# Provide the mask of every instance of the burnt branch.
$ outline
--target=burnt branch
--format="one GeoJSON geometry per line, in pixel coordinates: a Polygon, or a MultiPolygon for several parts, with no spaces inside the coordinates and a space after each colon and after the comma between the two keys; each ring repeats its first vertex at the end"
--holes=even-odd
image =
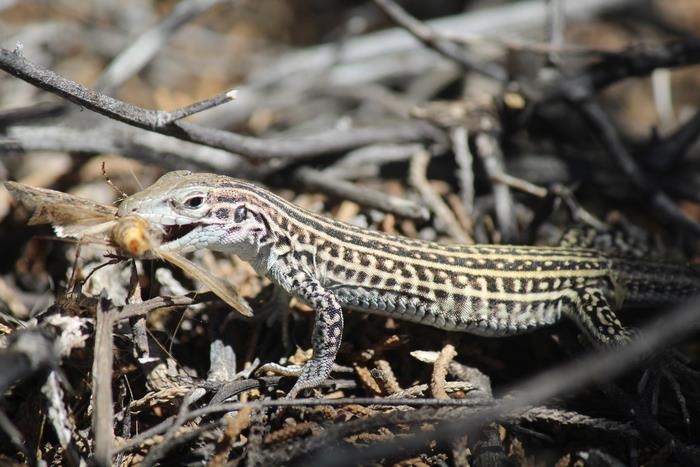
{"type": "Polygon", "coordinates": [[[581,101],[578,108],[588,119],[617,165],[634,185],[638,189],[648,197],[653,205],[666,219],[671,220],[694,233],[700,236],[700,225],[685,214],[674,202],[670,197],[655,186],[643,171],[623,143],[616,129],[607,114],[592,99],[581,101]]]}

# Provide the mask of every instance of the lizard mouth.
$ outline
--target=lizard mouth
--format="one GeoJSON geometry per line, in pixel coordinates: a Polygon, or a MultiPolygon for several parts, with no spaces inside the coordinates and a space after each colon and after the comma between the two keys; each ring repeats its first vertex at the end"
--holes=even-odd
{"type": "Polygon", "coordinates": [[[196,228],[203,225],[202,223],[189,223],[191,224],[173,225],[164,226],[164,234],[162,238],[162,243],[167,243],[175,241],[180,239],[186,235],[191,232],[196,228]]]}

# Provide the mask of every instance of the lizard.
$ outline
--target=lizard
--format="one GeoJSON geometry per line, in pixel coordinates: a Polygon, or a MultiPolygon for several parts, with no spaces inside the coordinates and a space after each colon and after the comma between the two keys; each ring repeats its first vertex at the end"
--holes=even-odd
{"type": "Polygon", "coordinates": [[[606,251],[578,244],[573,236],[560,246],[480,245],[450,245],[389,234],[348,224],[308,211],[255,184],[223,175],[182,171],[167,172],[151,186],[124,199],[118,207],[118,216],[137,215],[162,230],[160,249],[182,253],[203,249],[234,253],[291,295],[296,296],[315,310],[311,358],[302,366],[286,366],[270,363],[260,368],[299,378],[286,397],[294,398],[300,391],[318,386],[329,376],[343,336],[343,308],[389,316],[443,329],[496,337],[520,334],[552,325],[564,317],[573,320],[594,346],[611,347],[625,344],[632,336],[615,314],[622,304],[651,306],[674,303],[700,294],[700,276],[687,264],[661,261],[612,248],[606,251]]]}

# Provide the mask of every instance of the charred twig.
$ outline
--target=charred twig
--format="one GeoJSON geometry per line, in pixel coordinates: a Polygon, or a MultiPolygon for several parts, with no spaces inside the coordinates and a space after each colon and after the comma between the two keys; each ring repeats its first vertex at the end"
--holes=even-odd
{"type": "Polygon", "coordinates": [[[659,170],[667,170],[672,167],[688,154],[688,149],[697,141],[700,134],[700,111],[698,111],[686,122],[672,134],[660,141],[654,142],[644,150],[643,155],[646,165],[659,170]]]}
{"type": "Polygon", "coordinates": [[[569,98],[573,95],[580,95],[581,93],[592,94],[620,80],[635,77],[647,76],[653,71],[659,68],[676,68],[700,63],[700,39],[687,37],[683,39],[662,44],[646,45],[639,47],[634,47],[616,54],[606,54],[602,60],[591,65],[582,71],[566,77],[556,83],[546,92],[541,102],[546,102],[561,98],[569,98]]]}
{"type": "Polygon", "coordinates": [[[580,413],[561,409],[541,406],[537,406],[529,409],[518,415],[515,419],[529,421],[545,421],[557,424],[564,427],[569,426],[575,426],[597,431],[606,432],[616,436],[622,436],[630,438],[636,438],[640,436],[640,432],[634,428],[632,423],[628,422],[623,423],[618,421],[595,417],[591,417],[580,413]]]}
{"type": "Polygon", "coordinates": [[[650,198],[652,205],[657,209],[667,218],[696,234],[700,234],[700,225],[688,217],[668,196],[653,185],[623,144],[613,124],[605,112],[601,109],[599,105],[590,99],[579,102],[579,108],[599,133],[602,140],[608,151],[622,171],[639,190],[650,198]]]}
{"type": "MultiPolygon", "coordinates": [[[[569,393],[585,384],[611,376],[625,370],[642,355],[647,355],[667,342],[681,338],[693,329],[691,324],[695,322],[700,301],[696,299],[666,316],[662,326],[656,323],[646,328],[628,345],[614,351],[595,352],[579,360],[545,372],[513,388],[510,392],[518,395],[500,401],[495,406],[473,411],[465,418],[463,413],[458,420],[445,420],[437,424],[434,431],[428,433],[416,433],[396,444],[373,444],[360,451],[353,447],[347,446],[340,447],[331,455],[322,452],[313,460],[315,465],[349,465],[390,456],[398,450],[414,450],[430,439],[448,440],[465,434],[490,421],[501,418],[507,414],[529,405],[535,405],[558,394],[569,393]]],[[[700,462],[700,453],[684,445],[678,439],[672,439],[678,448],[676,453],[682,461],[692,464],[700,462]]],[[[660,441],[667,442],[665,435],[660,441]]],[[[305,441],[311,445],[310,439],[305,441]]]]}
{"type": "Polygon", "coordinates": [[[170,451],[180,446],[197,438],[206,433],[214,431],[221,428],[223,424],[223,420],[219,420],[189,430],[183,433],[179,433],[155,445],[150,448],[147,455],[139,465],[149,467],[155,464],[170,451]]]}

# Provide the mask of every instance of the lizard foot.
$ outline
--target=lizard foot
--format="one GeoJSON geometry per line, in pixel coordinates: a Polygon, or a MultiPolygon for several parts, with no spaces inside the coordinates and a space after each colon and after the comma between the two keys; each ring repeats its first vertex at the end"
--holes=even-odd
{"type": "Polygon", "coordinates": [[[285,366],[273,363],[264,364],[258,369],[256,373],[271,372],[281,376],[298,377],[296,382],[285,398],[293,400],[300,391],[317,387],[327,379],[334,365],[332,360],[317,358],[312,358],[302,366],[296,365],[285,366]]]}

